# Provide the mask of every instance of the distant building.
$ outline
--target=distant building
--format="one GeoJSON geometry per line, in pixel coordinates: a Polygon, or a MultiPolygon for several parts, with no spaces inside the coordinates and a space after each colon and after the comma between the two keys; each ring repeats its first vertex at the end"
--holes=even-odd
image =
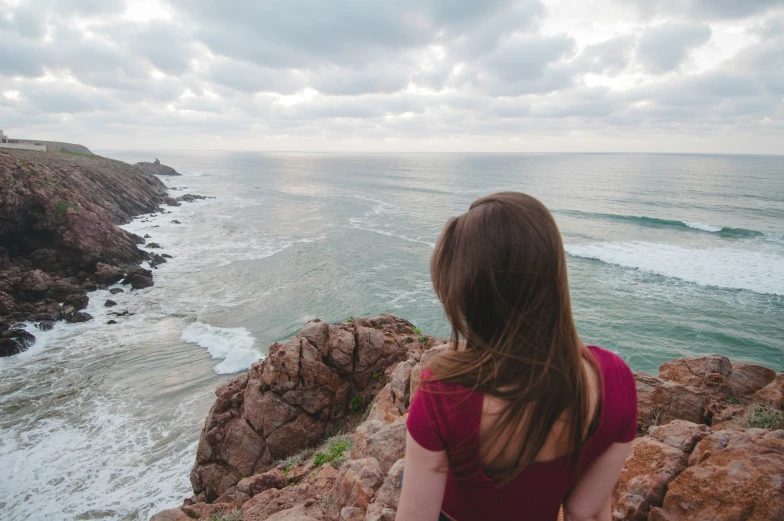
{"type": "Polygon", "coordinates": [[[8,136],[4,134],[3,130],[0,129],[0,143],[8,143],[8,136]]]}

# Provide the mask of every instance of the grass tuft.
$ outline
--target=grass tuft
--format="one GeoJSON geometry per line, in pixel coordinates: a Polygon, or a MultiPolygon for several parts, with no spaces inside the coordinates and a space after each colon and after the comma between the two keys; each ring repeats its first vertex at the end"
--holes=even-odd
{"type": "Polygon", "coordinates": [[[92,158],[101,157],[96,155],[83,153],[75,152],[70,151],[64,148],[60,148],[60,152],[67,155],[92,158]]]}
{"type": "Polygon", "coordinates": [[[213,514],[210,517],[208,521],[242,521],[242,512],[238,508],[233,510],[229,511],[222,510],[213,514]]]}
{"type": "Polygon", "coordinates": [[[767,406],[757,404],[749,407],[746,411],[744,427],[749,428],[760,428],[776,430],[784,425],[784,415],[779,411],[767,406]]]}
{"type": "Polygon", "coordinates": [[[317,468],[326,463],[334,463],[336,466],[342,463],[345,459],[343,455],[344,452],[351,447],[351,442],[350,438],[336,437],[329,440],[326,446],[326,452],[319,451],[315,454],[314,461],[314,467],[317,468]]]}
{"type": "Polygon", "coordinates": [[[358,412],[362,407],[364,403],[364,401],[361,395],[357,394],[355,395],[354,395],[351,401],[350,408],[352,412],[358,412]]]}
{"type": "Polygon", "coordinates": [[[414,334],[422,336],[421,335],[423,334],[420,328],[416,327],[417,326],[412,326],[411,328],[414,334]]]}

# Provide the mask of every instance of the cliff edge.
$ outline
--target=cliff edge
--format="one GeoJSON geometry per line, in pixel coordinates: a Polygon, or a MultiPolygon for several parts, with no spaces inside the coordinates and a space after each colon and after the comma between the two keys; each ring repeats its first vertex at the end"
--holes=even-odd
{"type": "Polygon", "coordinates": [[[13,324],[27,320],[35,321],[41,329],[49,329],[55,320],[84,321],[92,317],[80,311],[86,307],[89,299],[86,292],[124,279],[137,288],[153,285],[151,272],[138,267],[138,263],[150,258],[150,254],[136,247],[145,240],[119,228],[115,224],[127,223],[133,216],[158,210],[160,204],[167,200],[167,189],[160,180],[125,163],[97,156],[66,153],[47,153],[2,149],[0,153],[0,357],[15,354],[34,342],[34,336],[13,324]]]}
{"type": "MultiPolygon", "coordinates": [[[[216,391],[217,399],[206,419],[191,478],[195,495],[185,501],[184,506],[155,514],[150,521],[188,521],[194,519],[225,519],[249,521],[394,521],[404,464],[407,410],[425,364],[440,352],[449,348],[447,341],[424,335],[409,322],[387,314],[333,325],[311,320],[293,339],[270,347],[269,357],[216,391]]],[[[658,376],[636,372],[639,407],[638,434],[612,497],[614,521],[781,521],[784,510],[784,374],[758,365],[732,361],[721,355],[698,358],[680,358],[662,365],[658,376]]]]}

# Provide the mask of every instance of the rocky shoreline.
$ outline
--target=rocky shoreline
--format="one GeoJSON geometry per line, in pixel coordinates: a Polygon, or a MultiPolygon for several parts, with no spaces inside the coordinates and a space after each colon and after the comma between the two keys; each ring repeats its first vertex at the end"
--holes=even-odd
{"type": "Polygon", "coordinates": [[[0,356],[14,355],[26,349],[35,342],[35,336],[21,327],[20,322],[34,322],[38,330],[48,330],[59,320],[82,322],[93,318],[82,310],[88,306],[89,292],[120,282],[136,290],[154,285],[152,271],[138,266],[146,260],[153,266],[166,262],[165,256],[138,248],[147,240],[117,227],[136,216],[153,212],[166,213],[162,205],[179,205],[181,201],[192,201],[203,197],[187,194],[178,198],[169,197],[167,187],[156,177],[125,163],[94,155],[59,152],[45,153],[20,150],[3,150],[0,154],[0,356]]]}
{"type": "MultiPolygon", "coordinates": [[[[393,521],[400,492],[400,479],[404,465],[405,423],[409,402],[425,363],[449,346],[446,340],[424,335],[407,320],[387,314],[338,324],[310,321],[289,342],[272,344],[268,357],[245,373],[219,387],[202,432],[191,477],[194,494],[181,507],[154,514],[151,521],[184,521],[194,519],[225,519],[249,521],[393,521]]],[[[700,358],[680,358],[662,365],[658,376],[635,372],[639,404],[638,435],[613,495],[613,519],[617,521],[780,521],[784,512],[784,373],[714,355],[700,358]]]]}

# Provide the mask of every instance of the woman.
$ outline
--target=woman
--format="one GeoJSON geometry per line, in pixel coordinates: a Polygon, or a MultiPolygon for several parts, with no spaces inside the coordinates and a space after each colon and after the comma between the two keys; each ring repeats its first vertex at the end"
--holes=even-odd
{"type": "Polygon", "coordinates": [[[474,201],[468,212],[447,222],[431,260],[432,283],[452,326],[452,348],[436,356],[424,371],[409,410],[404,479],[396,521],[434,521],[439,518],[460,521],[556,521],[562,504],[567,521],[610,521],[611,495],[636,432],[636,389],[632,373],[619,356],[595,346],[585,346],[577,334],[571,310],[564,249],[556,222],[541,202],[523,193],[503,192],[474,201]]]}

